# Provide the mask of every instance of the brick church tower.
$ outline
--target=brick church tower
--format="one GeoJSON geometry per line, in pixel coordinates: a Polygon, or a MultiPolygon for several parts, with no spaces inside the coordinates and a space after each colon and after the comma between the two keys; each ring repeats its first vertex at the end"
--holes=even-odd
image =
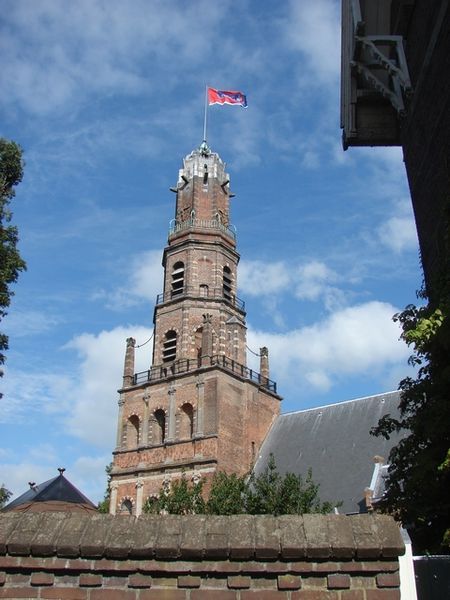
{"type": "Polygon", "coordinates": [[[229,217],[229,178],[221,158],[204,143],[184,159],[176,188],[170,188],[176,195],[175,217],[170,224],[168,244],[163,253],[164,282],[163,292],[157,296],[154,314],[153,360],[148,372],[134,373],[135,339],[127,339],[123,383],[120,390],[117,444],[113,456],[110,511],[114,514],[121,511],[139,515],[146,499],[160,490],[161,486],[185,473],[188,478],[202,477],[208,482],[216,470],[245,474],[250,470],[260,446],[279,411],[280,397],[276,392],[276,384],[269,379],[268,352],[266,348],[261,349],[259,374],[246,367],[246,341],[245,304],[236,296],[239,255],[236,250],[236,233],[229,217]]]}

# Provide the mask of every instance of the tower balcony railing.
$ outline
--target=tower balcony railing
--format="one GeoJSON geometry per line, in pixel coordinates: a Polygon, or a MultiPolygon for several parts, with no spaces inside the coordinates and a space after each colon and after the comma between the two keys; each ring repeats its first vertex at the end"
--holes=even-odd
{"type": "Polygon", "coordinates": [[[248,380],[252,381],[273,393],[277,393],[277,387],[276,382],[265,377],[253,370],[223,355],[216,355],[208,358],[205,365],[205,359],[180,359],[173,362],[151,367],[149,370],[134,374],[133,379],[133,385],[136,385],[163,380],[174,376],[195,371],[208,366],[217,366],[225,370],[248,380]]]}
{"type": "Polygon", "coordinates": [[[169,237],[178,233],[190,230],[217,230],[230,237],[234,240],[236,240],[236,229],[234,225],[230,224],[227,226],[222,223],[219,219],[204,219],[192,218],[181,222],[174,219],[169,223],[169,237]]]}
{"type": "Polygon", "coordinates": [[[243,312],[245,311],[245,302],[232,294],[225,294],[221,288],[214,289],[191,286],[185,286],[184,288],[163,293],[157,295],[156,300],[156,305],[175,300],[183,299],[190,297],[197,299],[212,300],[221,300],[243,312]]]}

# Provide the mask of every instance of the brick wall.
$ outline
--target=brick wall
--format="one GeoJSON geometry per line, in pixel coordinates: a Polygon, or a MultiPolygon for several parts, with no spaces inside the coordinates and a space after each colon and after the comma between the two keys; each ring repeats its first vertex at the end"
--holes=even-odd
{"type": "Polygon", "coordinates": [[[406,55],[414,92],[409,104],[406,118],[402,125],[402,143],[418,233],[425,279],[429,291],[432,291],[433,281],[438,277],[443,261],[447,259],[446,252],[446,217],[445,213],[450,197],[450,143],[449,139],[450,125],[450,81],[448,74],[450,67],[450,5],[446,2],[423,0],[416,0],[405,44],[406,55]]]}
{"type": "Polygon", "coordinates": [[[205,480],[206,488],[215,471],[222,470],[243,475],[249,472],[263,441],[280,410],[280,397],[267,391],[256,383],[227,373],[218,368],[208,367],[194,372],[125,389],[122,393],[124,404],[120,418],[122,431],[118,437],[122,443],[114,453],[112,481],[117,487],[112,496],[112,509],[118,511],[123,501],[128,498],[132,503],[134,512],[140,513],[140,501],[145,502],[150,495],[158,494],[166,478],[179,479],[183,469],[188,478],[199,475],[205,480]],[[164,409],[166,416],[166,437],[164,443],[154,443],[150,421],[155,410],[164,409]],[[193,409],[193,439],[184,440],[180,434],[180,417],[184,403],[189,403],[193,409]],[[127,430],[129,417],[134,415],[140,424],[139,445],[136,439],[122,433],[127,430]],[[142,491],[137,485],[139,481],[143,486],[142,491]]]}
{"type": "Polygon", "coordinates": [[[380,515],[359,515],[350,517],[335,515],[217,517],[200,515],[135,517],[65,513],[11,513],[0,514],[0,598],[34,598],[86,600],[322,600],[396,600],[400,598],[398,564],[398,555],[403,552],[403,543],[394,520],[380,515]]]}

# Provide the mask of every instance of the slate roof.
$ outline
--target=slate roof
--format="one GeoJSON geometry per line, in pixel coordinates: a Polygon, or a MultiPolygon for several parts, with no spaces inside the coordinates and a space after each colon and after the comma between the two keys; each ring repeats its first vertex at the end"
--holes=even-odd
{"type": "Polygon", "coordinates": [[[57,510],[96,510],[95,505],[71,483],[61,472],[58,476],[38,485],[34,485],[23,494],[11,502],[2,509],[2,513],[12,510],[19,510],[24,511],[29,510],[34,511],[57,510]]]}
{"type": "Polygon", "coordinates": [[[382,416],[388,413],[394,416],[398,414],[399,392],[397,391],[281,415],[276,420],[262,446],[254,469],[256,474],[261,473],[267,465],[270,454],[274,455],[278,472],[283,473],[290,472],[305,475],[310,467],[312,468],[313,480],[320,485],[319,494],[321,501],[343,501],[342,506],[338,508],[339,513],[348,514],[365,512],[364,490],[370,486],[374,470],[374,457],[378,455],[387,461],[391,448],[401,439],[401,435],[393,434],[390,440],[380,437],[374,437],[368,433],[382,416]]]}

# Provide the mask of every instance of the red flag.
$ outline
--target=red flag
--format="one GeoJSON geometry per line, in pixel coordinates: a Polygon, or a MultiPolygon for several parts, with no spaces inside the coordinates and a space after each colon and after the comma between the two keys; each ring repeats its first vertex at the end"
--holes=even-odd
{"type": "Polygon", "coordinates": [[[217,90],[213,88],[208,88],[208,105],[217,104],[225,104],[243,106],[241,107],[247,108],[247,103],[246,96],[242,92],[238,91],[229,91],[217,90]]]}

